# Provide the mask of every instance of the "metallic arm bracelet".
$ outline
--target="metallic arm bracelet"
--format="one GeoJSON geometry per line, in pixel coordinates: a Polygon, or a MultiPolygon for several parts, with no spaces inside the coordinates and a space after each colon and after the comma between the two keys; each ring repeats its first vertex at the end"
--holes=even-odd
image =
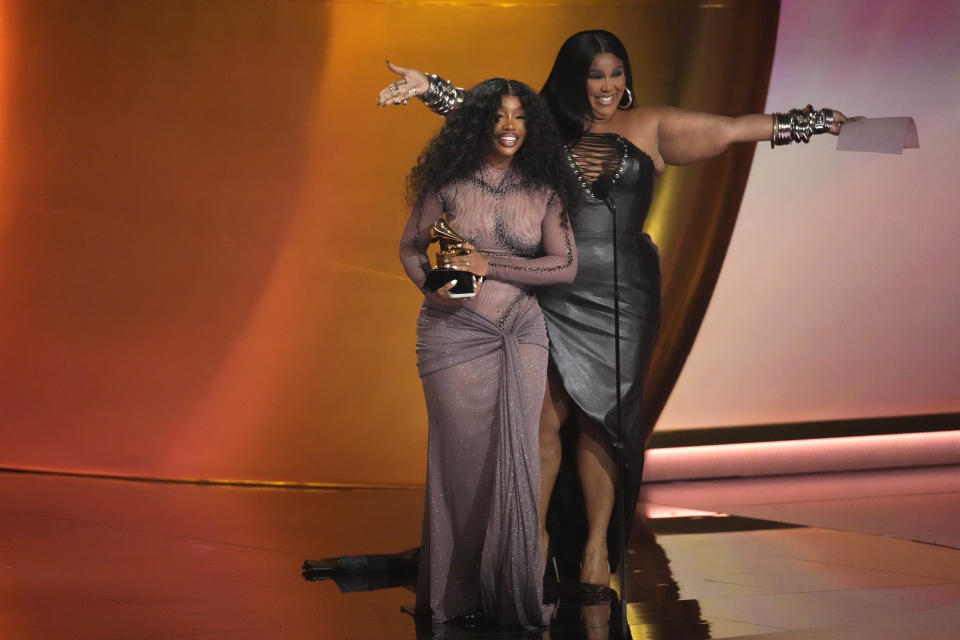
{"type": "Polygon", "coordinates": [[[811,136],[829,132],[834,121],[833,110],[828,108],[814,110],[812,106],[808,104],[804,109],[793,109],[786,114],[778,113],[773,113],[773,130],[771,138],[771,147],[787,145],[793,142],[801,142],[808,143],[811,136]]]}
{"type": "Polygon", "coordinates": [[[459,107],[463,101],[465,90],[459,87],[455,87],[453,83],[434,74],[426,74],[429,80],[429,89],[422,95],[418,96],[430,110],[439,115],[445,116],[459,107]]]}

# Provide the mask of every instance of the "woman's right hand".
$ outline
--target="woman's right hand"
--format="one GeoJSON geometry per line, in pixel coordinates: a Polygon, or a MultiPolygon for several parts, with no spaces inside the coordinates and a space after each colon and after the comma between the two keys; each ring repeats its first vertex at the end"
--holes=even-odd
{"type": "Polygon", "coordinates": [[[478,276],[487,276],[488,272],[488,261],[485,255],[480,252],[474,245],[468,242],[465,242],[460,246],[467,251],[460,255],[454,255],[444,260],[443,267],[455,270],[464,270],[478,276]]]}
{"type": "Polygon", "coordinates": [[[402,77],[391,83],[379,93],[377,101],[379,106],[398,105],[406,104],[410,98],[424,95],[429,89],[429,80],[424,74],[417,70],[400,67],[387,61],[388,69],[402,77]]]}

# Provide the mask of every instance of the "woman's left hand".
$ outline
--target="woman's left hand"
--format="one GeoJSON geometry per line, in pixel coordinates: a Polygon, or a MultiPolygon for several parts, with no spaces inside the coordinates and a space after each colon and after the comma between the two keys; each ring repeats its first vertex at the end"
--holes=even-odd
{"type": "Polygon", "coordinates": [[[484,255],[477,250],[475,246],[470,243],[464,243],[463,248],[470,250],[470,254],[450,257],[449,261],[445,261],[441,267],[470,272],[478,276],[486,276],[488,269],[488,261],[484,255]]]}
{"type": "Polygon", "coordinates": [[[406,105],[413,97],[425,95],[429,89],[429,79],[420,71],[397,66],[387,60],[387,65],[390,71],[402,77],[392,82],[379,93],[377,101],[379,106],[398,105],[406,105]]]}
{"type": "Polygon", "coordinates": [[[834,109],[833,112],[833,123],[830,127],[829,133],[835,135],[839,135],[841,129],[844,123],[863,119],[863,116],[848,117],[838,110],[834,109]]]}

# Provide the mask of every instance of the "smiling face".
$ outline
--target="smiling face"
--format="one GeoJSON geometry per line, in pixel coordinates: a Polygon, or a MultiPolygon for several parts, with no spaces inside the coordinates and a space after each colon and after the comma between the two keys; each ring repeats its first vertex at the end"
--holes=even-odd
{"type": "Polygon", "coordinates": [[[504,95],[501,99],[501,105],[497,112],[493,133],[494,138],[492,152],[487,161],[490,166],[497,169],[506,169],[510,164],[513,157],[522,146],[526,135],[526,115],[519,97],[514,95],[504,95]]]}
{"type": "Polygon", "coordinates": [[[600,53],[593,57],[587,76],[587,97],[596,121],[608,120],[615,115],[626,85],[624,65],[621,59],[610,53],[600,53]]]}

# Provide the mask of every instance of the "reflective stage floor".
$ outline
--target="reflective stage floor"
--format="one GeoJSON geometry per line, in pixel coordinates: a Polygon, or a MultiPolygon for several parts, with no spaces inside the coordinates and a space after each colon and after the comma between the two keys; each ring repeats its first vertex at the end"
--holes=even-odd
{"type": "MultiPolygon", "coordinates": [[[[413,593],[401,587],[343,593],[333,581],[305,582],[299,570],[304,559],[350,554],[395,552],[418,544],[422,491],[265,489],[124,481],[0,472],[0,636],[3,640],[228,638],[233,639],[417,639],[414,621],[399,609],[413,602],[413,593]]],[[[629,627],[634,639],[749,638],[753,640],[947,640],[960,635],[960,467],[659,484],[647,485],[630,546],[626,596],[629,627]]],[[[609,605],[582,606],[561,596],[559,618],[545,639],[618,638],[618,622],[608,623],[609,605]]],[[[436,638],[532,638],[541,636],[446,627],[436,638]]],[[[362,581],[344,585],[348,590],[380,585],[362,581]]]]}

